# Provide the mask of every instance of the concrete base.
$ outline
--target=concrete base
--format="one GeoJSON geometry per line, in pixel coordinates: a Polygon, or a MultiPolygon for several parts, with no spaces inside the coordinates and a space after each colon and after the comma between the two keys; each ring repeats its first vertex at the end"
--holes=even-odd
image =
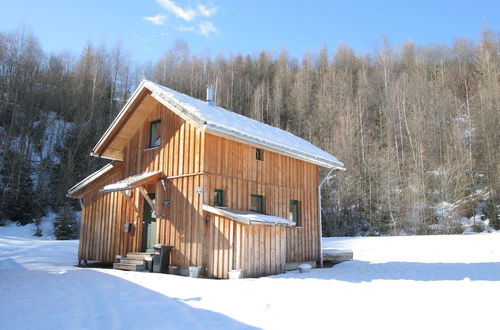
{"type": "Polygon", "coordinates": [[[168,266],[168,273],[173,275],[177,275],[179,274],[179,270],[177,266],[168,266]]]}

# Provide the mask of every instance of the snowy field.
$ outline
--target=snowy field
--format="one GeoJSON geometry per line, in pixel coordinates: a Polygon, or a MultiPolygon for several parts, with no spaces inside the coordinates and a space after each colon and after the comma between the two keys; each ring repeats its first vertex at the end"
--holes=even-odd
{"type": "Polygon", "coordinates": [[[291,329],[499,329],[498,314],[500,303],[500,233],[447,236],[378,237],[360,238],[325,238],[325,246],[353,249],[355,260],[326,269],[313,269],[309,275],[295,272],[258,279],[230,280],[194,279],[171,275],[75,268],[78,241],[58,241],[31,237],[28,229],[0,226],[0,329],[238,329],[242,328],[291,329]]]}

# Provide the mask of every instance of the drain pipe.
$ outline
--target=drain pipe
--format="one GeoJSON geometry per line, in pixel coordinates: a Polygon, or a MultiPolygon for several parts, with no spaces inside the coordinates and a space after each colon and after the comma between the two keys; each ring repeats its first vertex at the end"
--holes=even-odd
{"type": "Polygon", "coordinates": [[[321,193],[321,189],[323,185],[328,179],[331,175],[335,168],[331,168],[329,171],[321,181],[318,186],[318,205],[319,237],[319,242],[320,262],[320,268],[323,268],[323,262],[322,243],[322,214],[321,201],[322,197],[321,193]]]}

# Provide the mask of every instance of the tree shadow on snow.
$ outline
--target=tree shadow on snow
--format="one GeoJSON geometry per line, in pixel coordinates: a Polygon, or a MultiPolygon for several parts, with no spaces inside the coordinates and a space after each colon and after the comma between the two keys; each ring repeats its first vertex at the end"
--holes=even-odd
{"type": "Polygon", "coordinates": [[[402,280],[425,281],[460,281],[468,278],[472,281],[500,281],[500,263],[496,262],[486,263],[432,263],[410,262],[398,262],[372,263],[365,261],[353,260],[336,265],[331,268],[317,269],[313,269],[311,273],[307,273],[289,272],[278,277],[303,279],[310,278],[329,280],[330,279],[355,283],[366,282],[377,280],[402,280]]]}
{"type": "Polygon", "coordinates": [[[220,313],[189,306],[178,299],[168,297],[118,277],[91,270],[78,269],[54,272],[31,270],[16,267],[0,270],[2,279],[0,286],[2,293],[0,300],[2,306],[2,314],[9,317],[0,318],[0,328],[6,329],[15,328],[29,328],[46,329],[69,328],[112,329],[256,329],[220,313]]]}

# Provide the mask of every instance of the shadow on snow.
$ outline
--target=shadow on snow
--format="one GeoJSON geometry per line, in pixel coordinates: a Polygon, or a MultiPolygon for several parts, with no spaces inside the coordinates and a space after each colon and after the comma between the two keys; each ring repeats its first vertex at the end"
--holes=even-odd
{"type": "Polygon", "coordinates": [[[313,269],[311,273],[306,273],[290,272],[286,274],[279,275],[280,278],[291,278],[304,279],[311,278],[329,280],[335,280],[355,283],[364,282],[368,282],[376,280],[402,280],[425,281],[460,281],[467,278],[473,281],[500,281],[500,263],[496,262],[476,263],[432,263],[410,262],[398,262],[372,263],[365,261],[353,260],[336,265],[331,268],[317,269],[313,269]]]}
{"type": "Polygon", "coordinates": [[[171,298],[120,278],[93,270],[77,269],[55,272],[28,270],[20,265],[14,265],[15,261],[8,260],[9,267],[0,268],[0,292],[0,302],[3,316],[0,320],[0,328],[6,329],[21,328],[52,329],[62,328],[121,329],[253,329],[255,328],[216,312],[192,307],[178,299],[171,298]]]}

